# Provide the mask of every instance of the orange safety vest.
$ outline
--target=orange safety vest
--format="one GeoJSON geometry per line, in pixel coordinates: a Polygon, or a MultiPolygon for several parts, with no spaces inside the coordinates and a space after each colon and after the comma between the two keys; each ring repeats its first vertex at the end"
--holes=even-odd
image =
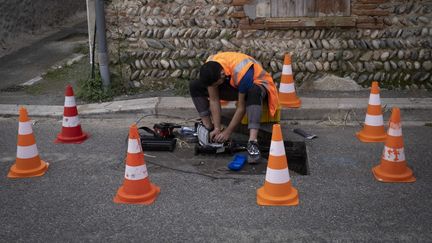
{"type": "Polygon", "coordinates": [[[242,53],[232,52],[223,52],[210,56],[206,61],[214,61],[219,63],[223,67],[224,71],[227,76],[231,76],[230,85],[235,88],[238,88],[240,82],[248,70],[253,64],[254,68],[254,72],[253,83],[259,85],[263,86],[267,90],[268,96],[268,104],[270,112],[273,118],[275,114],[279,105],[278,100],[278,94],[277,89],[270,74],[265,71],[260,64],[253,58],[247,55],[242,53]]]}

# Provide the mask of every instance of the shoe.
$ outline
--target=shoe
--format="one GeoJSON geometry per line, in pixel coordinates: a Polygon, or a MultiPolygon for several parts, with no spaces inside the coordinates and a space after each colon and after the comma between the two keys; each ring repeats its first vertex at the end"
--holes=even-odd
{"type": "Polygon", "coordinates": [[[245,155],[240,154],[236,154],[233,159],[228,165],[228,167],[230,170],[237,171],[241,170],[241,169],[244,165],[247,159],[245,155]]]}
{"type": "Polygon", "coordinates": [[[261,155],[257,141],[248,141],[247,147],[248,155],[248,163],[251,164],[256,164],[260,162],[261,155]]]}

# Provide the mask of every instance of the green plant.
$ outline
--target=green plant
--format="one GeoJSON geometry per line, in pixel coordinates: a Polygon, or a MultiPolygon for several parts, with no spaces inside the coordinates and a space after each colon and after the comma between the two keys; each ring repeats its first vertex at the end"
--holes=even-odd
{"type": "Polygon", "coordinates": [[[112,100],[113,96],[113,92],[111,88],[108,88],[108,90],[104,90],[102,84],[102,80],[99,72],[96,72],[96,74],[94,78],[83,79],[83,80],[78,81],[78,87],[77,97],[86,101],[91,102],[100,102],[105,101],[112,100]]]}
{"type": "Polygon", "coordinates": [[[178,79],[173,81],[174,83],[175,94],[181,96],[188,96],[189,94],[189,81],[185,79],[178,79]]]}

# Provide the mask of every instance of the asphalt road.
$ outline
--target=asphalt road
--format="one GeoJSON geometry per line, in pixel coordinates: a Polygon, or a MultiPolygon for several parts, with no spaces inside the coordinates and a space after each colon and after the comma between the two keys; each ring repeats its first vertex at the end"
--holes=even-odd
{"type": "MultiPolygon", "coordinates": [[[[124,173],[125,137],[133,119],[82,119],[82,127],[91,134],[90,139],[79,145],[54,144],[53,140],[61,127],[61,122],[53,119],[41,119],[33,126],[41,159],[51,163],[49,169],[43,177],[27,179],[10,180],[5,177],[15,158],[17,127],[16,118],[0,118],[0,206],[0,239],[4,242],[101,241],[130,242],[215,242],[226,241],[230,242],[347,241],[432,242],[432,193],[431,146],[432,128],[424,126],[403,128],[407,161],[418,180],[411,184],[386,184],[375,181],[370,169],[379,163],[383,144],[364,144],[357,141],[353,134],[359,129],[355,127],[301,126],[318,135],[317,139],[308,142],[310,175],[302,176],[295,173],[291,174],[293,184],[299,191],[300,205],[296,207],[259,207],[256,203],[256,189],[263,185],[265,175],[226,174],[214,173],[210,176],[205,175],[191,162],[195,157],[184,147],[174,154],[147,152],[146,160],[151,181],[161,187],[161,193],[152,206],[124,205],[113,204],[112,199],[123,180],[124,173]]],[[[294,134],[285,133],[285,139],[299,140],[294,134]]],[[[156,120],[146,119],[145,123],[150,124],[156,120]]],[[[292,127],[284,125],[286,131],[292,127]]],[[[207,157],[200,157],[205,163],[207,157]]]]}

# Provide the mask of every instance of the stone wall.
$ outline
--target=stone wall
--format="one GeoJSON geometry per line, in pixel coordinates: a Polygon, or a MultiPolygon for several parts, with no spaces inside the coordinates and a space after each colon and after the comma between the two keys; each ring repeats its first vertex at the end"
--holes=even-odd
{"type": "Polygon", "coordinates": [[[343,77],[349,77],[366,88],[374,80],[380,81],[382,87],[402,89],[432,89],[432,1],[378,0],[351,0],[351,17],[355,17],[356,25],[349,27],[296,27],[274,30],[246,18],[242,11],[245,0],[114,0],[106,7],[109,47],[112,63],[121,68],[124,77],[131,81],[136,88],[150,80],[165,80],[169,78],[177,78],[190,79],[197,78],[200,66],[209,55],[221,51],[240,51],[255,57],[273,76],[277,82],[280,78],[284,53],[288,52],[293,55],[293,68],[296,82],[300,83],[315,78],[322,73],[330,73],[343,77]]]}
{"type": "Polygon", "coordinates": [[[67,18],[73,15],[79,11],[85,11],[86,7],[86,0],[64,0],[60,1],[56,0],[0,0],[0,55],[7,49],[9,45],[14,44],[14,42],[21,41],[19,38],[24,34],[33,34],[44,28],[45,30],[60,23],[67,18]]]}

